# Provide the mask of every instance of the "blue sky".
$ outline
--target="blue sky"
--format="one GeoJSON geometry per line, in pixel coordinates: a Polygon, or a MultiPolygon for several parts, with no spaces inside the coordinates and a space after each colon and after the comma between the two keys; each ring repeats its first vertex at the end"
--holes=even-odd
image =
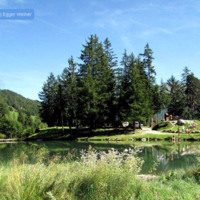
{"type": "Polygon", "coordinates": [[[12,90],[28,98],[34,99],[38,99],[38,94],[51,71],[56,75],[60,74],[67,65],[68,58],[73,55],[77,62],[82,46],[87,38],[92,34],[96,34],[102,42],[107,36],[112,43],[114,50],[120,62],[124,48],[130,53],[132,52],[136,55],[143,52],[144,46],[148,42],[154,53],[154,65],[157,72],[157,81],[159,84],[162,77],[165,82],[172,74],[179,79],[183,69],[186,65],[200,79],[200,67],[200,1],[194,0],[89,0],[26,0],[0,0],[0,8],[5,9],[11,8],[18,9],[34,9],[35,15],[34,20],[14,21],[0,20],[0,88],[12,90]]]}

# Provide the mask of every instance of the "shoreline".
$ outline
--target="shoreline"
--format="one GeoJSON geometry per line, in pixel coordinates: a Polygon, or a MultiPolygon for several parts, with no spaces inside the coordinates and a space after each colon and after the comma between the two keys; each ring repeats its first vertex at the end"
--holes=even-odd
{"type": "Polygon", "coordinates": [[[12,143],[25,141],[22,139],[0,139],[0,143],[12,143]]]}

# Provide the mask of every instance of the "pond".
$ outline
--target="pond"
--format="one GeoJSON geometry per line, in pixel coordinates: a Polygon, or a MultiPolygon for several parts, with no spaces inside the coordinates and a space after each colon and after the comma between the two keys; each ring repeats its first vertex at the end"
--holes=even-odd
{"type": "Polygon", "coordinates": [[[122,151],[127,148],[131,147],[137,149],[137,155],[144,160],[144,162],[141,173],[150,173],[159,174],[170,170],[179,169],[186,169],[190,167],[198,164],[198,161],[200,149],[200,143],[196,142],[191,143],[187,142],[183,143],[173,144],[169,142],[135,142],[137,143],[131,142],[80,142],[58,141],[51,141],[47,142],[33,142],[11,143],[0,143],[0,159],[1,163],[5,164],[10,161],[14,157],[18,157],[22,152],[26,154],[30,157],[34,157],[38,149],[44,148],[48,150],[51,156],[58,153],[64,156],[69,152],[76,149],[76,153],[83,149],[88,150],[89,146],[97,150],[102,150],[107,151],[112,148],[122,151]]]}

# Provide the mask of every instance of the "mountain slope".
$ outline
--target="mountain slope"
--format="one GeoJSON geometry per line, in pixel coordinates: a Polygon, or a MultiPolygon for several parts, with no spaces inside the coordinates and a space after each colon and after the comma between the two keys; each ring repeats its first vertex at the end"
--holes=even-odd
{"type": "Polygon", "coordinates": [[[23,96],[16,93],[12,91],[8,90],[0,90],[0,99],[3,99],[8,106],[9,106],[10,110],[16,110],[17,112],[21,112],[20,111],[27,114],[34,115],[38,116],[39,114],[39,110],[40,102],[35,100],[33,100],[23,97],[23,96]]]}

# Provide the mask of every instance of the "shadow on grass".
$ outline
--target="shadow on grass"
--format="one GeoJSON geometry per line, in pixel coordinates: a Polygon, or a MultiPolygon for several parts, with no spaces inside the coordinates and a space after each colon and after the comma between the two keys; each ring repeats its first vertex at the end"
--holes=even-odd
{"type": "Polygon", "coordinates": [[[80,137],[85,137],[87,138],[97,136],[110,136],[115,135],[128,134],[133,133],[133,130],[129,129],[119,128],[99,129],[94,129],[92,130],[88,128],[82,128],[78,130],[65,128],[64,131],[60,128],[50,128],[48,129],[40,130],[39,132],[32,135],[28,138],[25,140],[35,140],[39,139],[46,140],[57,140],[62,139],[71,140],[75,140],[80,137]]]}

